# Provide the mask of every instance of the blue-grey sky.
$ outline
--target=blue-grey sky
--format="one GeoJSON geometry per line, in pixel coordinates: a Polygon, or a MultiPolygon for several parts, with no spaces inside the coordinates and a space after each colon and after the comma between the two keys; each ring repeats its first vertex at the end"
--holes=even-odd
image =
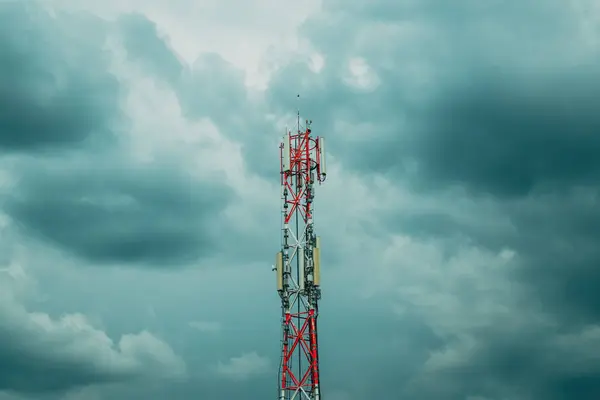
{"type": "Polygon", "coordinates": [[[279,355],[280,311],[271,264],[280,242],[278,140],[299,105],[303,117],[312,119],[315,133],[328,138],[328,181],[316,191],[316,229],[323,239],[323,295],[320,320],[322,391],[325,400],[397,399],[402,400],[595,400],[600,398],[600,294],[594,294],[600,285],[600,7],[596,0],[457,1],[431,0],[255,0],[72,0],[4,1],[0,6],[0,400],[275,399],[279,355]]]}

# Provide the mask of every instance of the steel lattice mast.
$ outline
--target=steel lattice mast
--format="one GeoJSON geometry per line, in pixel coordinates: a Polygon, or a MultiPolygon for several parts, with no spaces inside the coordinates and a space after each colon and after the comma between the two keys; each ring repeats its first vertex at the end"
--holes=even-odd
{"type": "Polygon", "coordinates": [[[325,151],[323,138],[311,136],[311,121],[306,121],[306,127],[301,127],[299,113],[296,133],[287,130],[280,145],[282,200],[282,250],[277,253],[275,268],[277,276],[277,287],[282,303],[282,350],[279,377],[279,400],[320,399],[319,359],[317,326],[318,302],[321,296],[320,283],[320,238],[315,235],[313,221],[313,206],[315,182],[322,183],[326,177],[325,151]]]}

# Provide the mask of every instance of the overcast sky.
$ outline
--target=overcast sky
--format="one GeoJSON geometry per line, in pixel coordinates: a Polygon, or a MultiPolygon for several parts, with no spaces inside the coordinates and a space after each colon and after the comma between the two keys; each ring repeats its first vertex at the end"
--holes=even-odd
{"type": "Polygon", "coordinates": [[[594,0],[295,0],[61,0],[0,2],[0,400],[186,400],[275,399],[280,351],[280,308],[271,264],[280,242],[278,140],[299,106],[303,117],[312,119],[314,132],[328,138],[328,181],[317,189],[315,229],[323,238],[323,296],[320,312],[321,380],[324,400],[597,400],[600,396],[600,202],[600,3],[594,0]]]}

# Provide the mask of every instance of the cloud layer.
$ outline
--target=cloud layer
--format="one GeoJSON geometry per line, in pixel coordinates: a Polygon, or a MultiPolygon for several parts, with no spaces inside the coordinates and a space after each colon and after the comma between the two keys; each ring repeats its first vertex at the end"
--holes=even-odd
{"type": "Polygon", "coordinates": [[[532,1],[518,6],[495,2],[460,1],[450,7],[431,1],[323,1],[317,11],[306,2],[297,26],[257,28],[251,20],[245,26],[236,11],[199,5],[186,15],[183,1],[164,11],[157,2],[92,5],[62,1],[0,4],[0,224],[3,233],[0,295],[0,399],[190,398],[227,399],[250,393],[275,396],[279,311],[270,264],[279,243],[277,139],[298,108],[329,141],[329,177],[317,194],[316,227],[325,245],[324,293],[320,329],[323,394],[334,399],[385,398],[393,391],[405,399],[596,399],[600,394],[598,357],[600,297],[596,296],[600,210],[598,203],[598,84],[600,9],[591,1],[532,1]],[[235,21],[262,50],[267,87],[248,86],[249,67],[227,50],[201,53],[189,61],[190,42],[220,39],[181,35],[195,24],[235,21]],[[277,39],[276,28],[282,37],[294,31],[295,45],[277,39]]]}

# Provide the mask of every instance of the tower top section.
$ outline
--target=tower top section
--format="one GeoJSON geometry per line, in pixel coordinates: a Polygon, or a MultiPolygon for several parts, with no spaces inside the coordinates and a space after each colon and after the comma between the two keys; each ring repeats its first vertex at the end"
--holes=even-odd
{"type": "Polygon", "coordinates": [[[311,204],[314,197],[313,186],[315,182],[321,184],[326,180],[327,172],[325,153],[325,141],[323,137],[313,137],[311,125],[313,121],[307,120],[304,129],[298,121],[298,130],[294,133],[287,128],[280,145],[281,155],[281,162],[280,166],[281,176],[281,184],[285,192],[292,195],[288,201],[292,209],[285,213],[286,224],[290,220],[295,211],[301,211],[297,208],[302,204],[301,213],[305,223],[311,218],[311,204]]]}
{"type": "Polygon", "coordinates": [[[287,128],[280,147],[282,151],[282,155],[281,171],[282,175],[289,174],[295,175],[306,172],[316,173],[316,178],[319,183],[325,182],[326,176],[325,141],[323,137],[312,137],[311,121],[306,119],[306,124],[303,131],[299,123],[296,134],[287,128]]]}

